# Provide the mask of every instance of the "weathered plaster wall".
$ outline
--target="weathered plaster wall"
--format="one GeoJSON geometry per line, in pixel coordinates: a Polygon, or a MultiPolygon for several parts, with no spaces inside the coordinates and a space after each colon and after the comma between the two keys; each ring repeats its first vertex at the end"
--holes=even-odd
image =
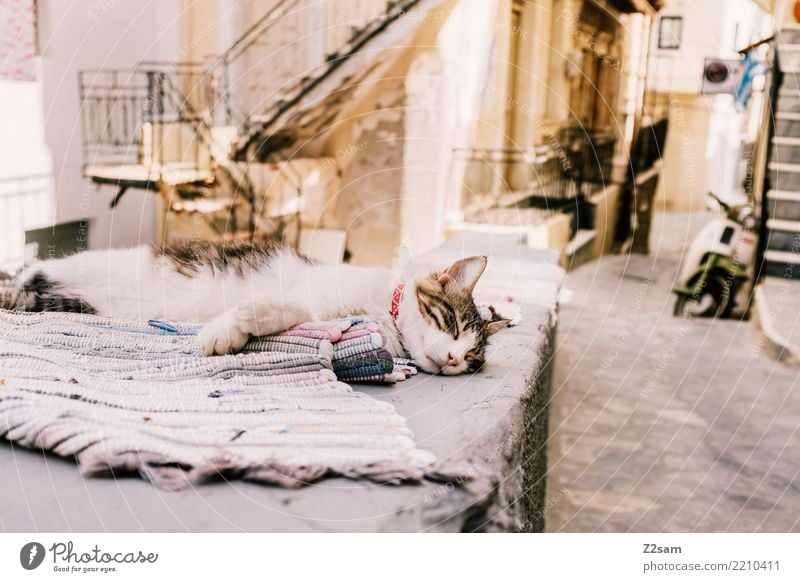
{"type": "Polygon", "coordinates": [[[382,82],[382,97],[377,103],[373,112],[360,118],[350,127],[352,144],[361,144],[362,150],[355,154],[342,170],[339,192],[335,193],[330,205],[333,226],[347,231],[347,248],[351,255],[351,263],[359,265],[390,264],[401,239],[402,222],[401,218],[403,173],[403,145],[404,127],[402,78],[382,82]]]}
{"type": "Polygon", "coordinates": [[[332,192],[325,218],[326,227],[347,230],[347,247],[354,264],[391,264],[401,245],[413,245],[415,249],[430,249],[441,240],[445,174],[442,170],[441,156],[431,153],[429,140],[441,139],[441,99],[438,91],[429,89],[438,85],[435,58],[426,57],[417,65],[418,56],[429,51],[453,3],[445,3],[426,15],[408,15],[420,23],[412,38],[402,46],[385,49],[380,56],[381,65],[386,67],[381,80],[370,82],[358,103],[348,105],[347,116],[332,127],[324,149],[325,154],[337,160],[341,173],[340,190],[332,192]],[[421,240],[434,242],[417,245],[421,240]]]}
{"type": "MultiPolygon", "coordinates": [[[[463,221],[462,209],[492,191],[493,174],[504,174],[502,164],[492,167],[458,161],[453,155],[454,148],[526,147],[551,141],[553,128],[569,120],[569,84],[565,72],[565,60],[576,41],[570,28],[578,11],[575,0],[553,0],[524,7],[519,29],[511,25],[511,0],[461,0],[421,19],[415,38],[405,47],[393,49],[380,58],[393,61],[383,77],[397,82],[379,81],[358,105],[350,106],[349,118],[337,124],[327,142],[325,154],[334,158],[336,152],[364,144],[364,149],[342,160],[342,189],[331,198],[328,226],[348,230],[348,247],[355,263],[391,263],[400,244],[416,255],[439,245],[449,225],[463,221]],[[510,53],[513,38],[520,42],[517,89],[513,95],[509,89],[510,53]],[[513,109],[517,123],[508,127],[508,109],[513,109]],[[373,217],[391,219],[391,226],[380,224],[373,217]],[[389,142],[381,133],[391,133],[389,142]]],[[[512,187],[522,190],[529,178],[527,170],[524,176],[511,173],[512,187]]],[[[611,204],[608,215],[616,214],[611,204]]]]}
{"type": "MultiPolygon", "coordinates": [[[[363,144],[363,150],[342,163],[342,189],[331,201],[333,224],[348,231],[348,247],[356,263],[390,263],[399,245],[407,246],[413,254],[423,253],[441,243],[449,213],[460,211],[459,174],[451,163],[452,149],[475,143],[478,121],[486,107],[487,79],[491,78],[494,30],[487,22],[493,22],[497,4],[493,1],[464,0],[443,7],[422,20],[415,36],[406,49],[392,54],[395,61],[383,81],[371,93],[362,106],[353,110],[351,120],[334,131],[327,148],[327,154],[363,144]],[[392,219],[390,223],[378,223],[378,217],[392,219]]],[[[486,114],[495,134],[492,143],[502,143],[502,125],[496,126],[498,109],[486,114]]]]}
{"type": "Polygon", "coordinates": [[[440,58],[430,52],[424,52],[414,62],[405,81],[405,102],[403,154],[404,159],[402,193],[402,223],[401,244],[409,249],[412,255],[418,255],[442,243],[444,234],[447,179],[447,167],[452,146],[442,130],[447,124],[443,121],[447,105],[442,96],[444,81],[440,58]]]}

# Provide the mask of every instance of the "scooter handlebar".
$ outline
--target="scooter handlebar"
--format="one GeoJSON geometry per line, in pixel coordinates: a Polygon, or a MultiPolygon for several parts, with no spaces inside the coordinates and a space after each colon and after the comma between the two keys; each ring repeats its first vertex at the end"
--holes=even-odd
{"type": "Polygon", "coordinates": [[[727,211],[730,210],[730,206],[726,203],[719,197],[713,192],[709,191],[708,194],[710,196],[716,201],[718,202],[723,209],[727,211]]]}

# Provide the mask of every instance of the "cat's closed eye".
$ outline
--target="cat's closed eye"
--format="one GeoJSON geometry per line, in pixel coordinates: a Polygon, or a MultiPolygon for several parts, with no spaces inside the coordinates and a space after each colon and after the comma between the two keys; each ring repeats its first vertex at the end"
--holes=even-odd
{"type": "Polygon", "coordinates": [[[484,358],[478,355],[474,351],[470,351],[465,354],[465,360],[467,364],[470,371],[475,372],[479,370],[483,366],[484,362],[484,358]]]}

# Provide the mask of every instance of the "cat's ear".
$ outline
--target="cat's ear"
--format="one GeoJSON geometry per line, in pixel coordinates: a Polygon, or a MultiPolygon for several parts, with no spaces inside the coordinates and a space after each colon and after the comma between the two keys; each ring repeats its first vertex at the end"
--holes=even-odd
{"type": "Polygon", "coordinates": [[[508,319],[502,319],[500,320],[492,321],[487,324],[487,336],[490,336],[498,332],[508,326],[512,321],[508,319]]]}
{"type": "Polygon", "coordinates": [[[466,290],[472,291],[486,268],[488,258],[485,256],[475,256],[456,261],[446,269],[439,274],[438,281],[442,286],[449,285],[455,285],[466,290]]]}

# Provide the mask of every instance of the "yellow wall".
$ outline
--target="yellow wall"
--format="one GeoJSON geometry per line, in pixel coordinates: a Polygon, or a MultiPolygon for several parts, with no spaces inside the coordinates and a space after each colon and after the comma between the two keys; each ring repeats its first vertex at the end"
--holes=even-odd
{"type": "Polygon", "coordinates": [[[219,47],[217,26],[220,20],[218,0],[184,0],[184,16],[182,20],[181,41],[181,60],[188,62],[203,62],[207,57],[219,54],[225,47],[219,47]]]}
{"type": "Polygon", "coordinates": [[[496,18],[492,24],[495,34],[492,73],[481,113],[476,125],[474,143],[475,147],[504,147],[507,133],[511,136],[515,147],[528,147],[546,142],[548,130],[562,125],[569,120],[569,82],[565,74],[565,57],[576,43],[569,18],[579,15],[581,2],[574,0],[545,0],[524,3],[521,29],[515,31],[511,25],[511,0],[498,0],[496,18]],[[522,54],[517,65],[517,95],[509,95],[509,72],[512,35],[518,35],[522,54]],[[517,109],[518,127],[511,130],[505,127],[506,108],[510,106],[517,109]]]}
{"type": "Polygon", "coordinates": [[[797,24],[797,21],[794,16],[794,10],[795,0],[783,0],[783,7],[781,13],[781,20],[783,24],[797,24]]]}

